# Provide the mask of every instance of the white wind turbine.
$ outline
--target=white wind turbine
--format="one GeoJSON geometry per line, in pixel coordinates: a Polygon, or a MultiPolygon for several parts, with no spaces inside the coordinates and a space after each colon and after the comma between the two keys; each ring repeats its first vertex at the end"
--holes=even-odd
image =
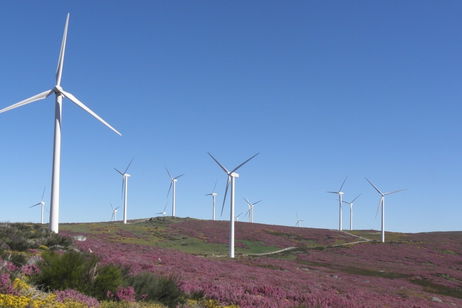
{"type": "Polygon", "coordinates": [[[245,164],[258,155],[259,153],[254,154],[254,155],[230,171],[223,166],[211,153],[207,153],[218,165],[227,175],[227,182],[223,200],[221,215],[223,211],[229,185],[231,182],[230,201],[230,230],[229,253],[229,258],[235,258],[234,247],[234,228],[235,216],[234,212],[235,208],[235,181],[239,176],[239,174],[235,172],[245,164]]]}
{"type": "Polygon", "coordinates": [[[50,222],[49,227],[52,232],[58,233],[59,229],[59,214],[60,204],[59,200],[60,194],[60,173],[61,151],[61,134],[62,112],[62,105],[63,97],[65,97],[88,113],[120,136],[122,134],[114,128],[79,100],[72,94],[64,90],[61,86],[61,82],[63,66],[66,44],[68,27],[70,14],[68,12],[65,24],[64,31],[58,62],[56,74],[56,84],[52,89],[42,92],[3,109],[0,110],[1,113],[23,106],[30,103],[44,99],[53,94],[55,94],[55,117],[54,140],[53,165],[52,170],[51,198],[50,215],[50,222]]]}
{"type": "Polygon", "coordinates": [[[298,214],[297,212],[296,215],[296,222],[295,226],[300,227],[303,225],[301,224],[304,220],[303,219],[299,219],[298,214]]]}
{"type": "Polygon", "coordinates": [[[123,172],[115,168],[113,169],[117,172],[122,176],[122,186],[123,206],[123,223],[127,225],[127,217],[128,197],[128,178],[132,175],[128,173],[127,172],[133,161],[133,158],[129,163],[126,168],[123,172]]]}
{"type": "Polygon", "coordinates": [[[353,207],[354,203],[361,195],[360,193],[358,196],[353,199],[353,200],[349,202],[348,201],[344,201],[342,202],[349,205],[349,209],[350,217],[349,216],[350,224],[350,231],[353,230],[353,226],[352,228],[353,222],[353,207]]]}
{"type": "Polygon", "coordinates": [[[41,224],[44,224],[44,209],[45,205],[44,196],[46,187],[44,187],[41,198],[41,201],[31,206],[31,208],[40,205],[41,209],[41,224]]]}
{"type": "Polygon", "coordinates": [[[242,212],[236,216],[235,219],[236,222],[239,221],[239,217],[243,214],[245,213],[243,212],[242,212]]]}
{"type": "Polygon", "coordinates": [[[166,211],[168,205],[166,201],[165,204],[165,205],[162,211],[160,212],[155,213],[158,215],[166,216],[167,212],[166,211]]]}
{"type": "Polygon", "coordinates": [[[167,198],[168,196],[171,190],[172,190],[172,217],[176,217],[176,184],[178,180],[178,178],[182,177],[184,174],[179,175],[175,177],[172,177],[168,169],[166,168],[167,173],[170,179],[170,184],[169,189],[167,194],[167,198]]]}
{"type": "Polygon", "coordinates": [[[253,223],[253,214],[254,206],[262,201],[263,200],[256,201],[258,202],[253,202],[253,203],[248,200],[249,199],[244,198],[244,200],[248,206],[248,212],[247,210],[249,222],[252,223],[253,223]]]}
{"type": "Polygon", "coordinates": [[[119,207],[114,208],[112,204],[110,204],[110,206],[112,210],[112,214],[111,219],[112,221],[116,221],[117,219],[117,215],[119,208],[119,207]]]}
{"type": "Polygon", "coordinates": [[[385,243],[385,214],[384,212],[385,196],[388,195],[392,194],[403,191],[406,189],[401,189],[389,192],[385,192],[385,193],[378,189],[370,180],[366,178],[366,179],[373,188],[379,193],[381,197],[380,198],[379,205],[381,208],[381,234],[381,241],[385,243]]]}
{"type": "Polygon", "coordinates": [[[345,177],[345,178],[341,185],[339,190],[337,191],[331,191],[327,192],[330,193],[337,194],[339,198],[339,231],[342,231],[343,227],[342,226],[342,204],[344,192],[342,192],[342,189],[348,177],[345,177]]]}
{"type": "Polygon", "coordinates": [[[211,193],[206,194],[206,196],[211,196],[212,200],[212,220],[215,221],[216,219],[216,214],[215,216],[216,210],[216,198],[218,195],[219,194],[215,192],[215,190],[217,182],[215,182],[215,184],[213,188],[211,193]]]}

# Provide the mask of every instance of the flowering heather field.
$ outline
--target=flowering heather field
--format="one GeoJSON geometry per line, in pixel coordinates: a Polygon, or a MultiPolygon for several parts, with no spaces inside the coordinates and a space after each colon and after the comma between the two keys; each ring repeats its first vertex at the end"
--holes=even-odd
{"type": "MultiPolygon", "coordinates": [[[[351,245],[341,246],[346,243],[354,242],[359,239],[348,234],[330,230],[263,225],[238,222],[236,228],[237,258],[233,260],[226,258],[228,223],[223,221],[208,221],[189,219],[156,218],[124,225],[119,223],[74,224],[63,225],[62,230],[69,235],[85,235],[87,240],[74,243],[81,249],[92,252],[102,257],[104,262],[128,265],[133,273],[147,271],[165,275],[176,275],[180,280],[184,291],[191,294],[198,292],[225,305],[235,304],[241,307],[425,307],[462,307],[462,232],[449,232],[410,234],[389,234],[390,242],[383,244],[372,241],[351,245]],[[296,248],[279,254],[261,256],[257,254],[281,249],[294,246],[296,248]]],[[[356,234],[372,239],[377,237],[377,233],[372,231],[355,231],[356,234]]]]}

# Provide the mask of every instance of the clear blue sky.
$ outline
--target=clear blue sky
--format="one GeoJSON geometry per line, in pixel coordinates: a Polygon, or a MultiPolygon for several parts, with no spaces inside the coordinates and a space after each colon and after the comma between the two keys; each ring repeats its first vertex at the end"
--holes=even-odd
{"type": "MultiPolygon", "coordinates": [[[[1,80],[0,107],[4,107],[52,87],[66,13],[71,15],[62,85],[124,134],[119,137],[70,102],[65,100],[63,115],[61,222],[72,222],[108,220],[112,214],[108,204],[121,205],[121,178],[112,168],[122,168],[134,157],[129,186],[129,218],[151,217],[163,208],[169,183],[164,167],[168,167],[175,175],[185,173],[178,183],[177,214],[182,217],[210,218],[210,200],[204,195],[211,190],[216,180],[221,202],[226,176],[205,153],[209,151],[230,168],[257,152],[262,154],[241,169],[237,185],[237,213],[244,210],[243,197],[264,201],[255,208],[256,222],[294,226],[296,211],[309,227],[337,228],[337,198],[326,191],[338,189],[345,175],[350,177],[344,188],[347,200],[363,194],[355,205],[355,227],[379,229],[379,216],[375,217],[379,196],[363,178],[368,177],[385,191],[404,188],[409,190],[389,197],[386,202],[387,230],[404,231],[462,230],[462,205],[460,199],[462,179],[462,120],[462,3],[458,1],[67,1],[5,1],[0,4],[1,80]]],[[[50,98],[0,115],[1,171],[1,221],[39,221],[39,209],[27,207],[39,201],[43,186],[47,185],[48,204],[51,173],[54,101],[50,98]]],[[[223,219],[230,217],[226,208],[223,219]]]]}

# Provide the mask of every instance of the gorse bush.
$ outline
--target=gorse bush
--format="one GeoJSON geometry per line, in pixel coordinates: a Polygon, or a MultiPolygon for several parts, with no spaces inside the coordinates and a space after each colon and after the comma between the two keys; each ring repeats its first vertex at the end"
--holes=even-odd
{"type": "Polygon", "coordinates": [[[43,260],[37,264],[41,271],[32,277],[32,281],[40,288],[46,291],[73,289],[88,295],[93,296],[99,299],[106,299],[108,291],[114,293],[122,283],[122,272],[117,266],[111,265],[100,265],[96,256],[73,251],[70,251],[63,254],[59,254],[54,252],[45,252],[42,256],[43,260]]]}
{"type": "Polygon", "coordinates": [[[158,276],[151,273],[141,273],[134,276],[128,277],[126,283],[134,288],[136,292],[138,300],[153,301],[160,302],[170,307],[176,307],[178,304],[183,302],[184,295],[179,286],[178,280],[175,276],[165,277],[158,276]]]}

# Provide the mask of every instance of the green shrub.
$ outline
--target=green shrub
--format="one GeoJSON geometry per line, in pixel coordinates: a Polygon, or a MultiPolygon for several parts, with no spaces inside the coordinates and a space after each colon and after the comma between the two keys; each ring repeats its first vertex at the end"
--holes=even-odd
{"type": "Polygon", "coordinates": [[[127,278],[127,283],[135,289],[137,296],[139,300],[154,301],[160,302],[170,307],[176,307],[176,305],[183,302],[184,295],[179,286],[179,281],[175,276],[165,277],[157,276],[151,273],[140,273],[140,274],[133,276],[127,278]]]}
{"type": "Polygon", "coordinates": [[[118,287],[122,285],[123,282],[121,269],[117,266],[113,265],[105,265],[98,270],[95,278],[93,282],[92,290],[90,291],[91,295],[97,298],[102,299],[106,299],[109,291],[113,294],[116,292],[118,287]]]}
{"type": "Polygon", "coordinates": [[[50,251],[42,254],[43,260],[37,264],[40,269],[39,273],[32,277],[32,281],[40,288],[47,291],[52,290],[58,290],[73,289],[85,294],[101,299],[106,299],[108,291],[115,292],[122,283],[122,274],[120,269],[113,265],[100,266],[96,256],[73,251],[60,254],[50,251]]]}

